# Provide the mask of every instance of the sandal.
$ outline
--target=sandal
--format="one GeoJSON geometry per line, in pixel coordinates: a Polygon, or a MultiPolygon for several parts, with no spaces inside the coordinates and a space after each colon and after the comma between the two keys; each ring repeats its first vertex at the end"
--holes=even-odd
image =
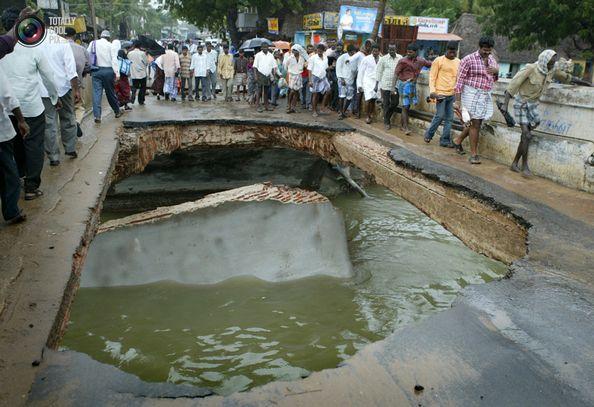
{"type": "Polygon", "coordinates": [[[23,213],[21,212],[20,214],[6,221],[7,226],[8,225],[12,225],[21,223],[27,220],[27,216],[23,213]]]}
{"type": "Polygon", "coordinates": [[[473,156],[470,156],[469,160],[470,164],[481,164],[481,161],[479,156],[477,155],[473,156]]]}
{"type": "Polygon", "coordinates": [[[465,153],[465,152],[461,144],[456,144],[456,143],[452,141],[452,143],[457,154],[458,153],[460,155],[464,155],[465,153]]]}
{"type": "Polygon", "coordinates": [[[428,144],[431,142],[431,138],[425,137],[424,138],[424,142],[428,144]]]}
{"type": "Polygon", "coordinates": [[[24,199],[27,200],[33,200],[43,196],[43,192],[40,190],[38,189],[32,192],[26,192],[25,195],[24,199]]]}

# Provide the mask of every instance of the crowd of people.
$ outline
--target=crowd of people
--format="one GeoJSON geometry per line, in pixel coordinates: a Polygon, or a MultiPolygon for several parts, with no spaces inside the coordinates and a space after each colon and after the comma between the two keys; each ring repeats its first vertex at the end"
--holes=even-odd
{"type": "MultiPolygon", "coordinates": [[[[16,43],[15,25],[29,11],[10,8],[2,12],[1,23],[9,33],[0,37],[0,193],[3,217],[10,225],[27,219],[17,204],[23,187],[25,201],[42,197],[41,176],[46,156],[52,168],[61,165],[60,140],[66,157],[77,159],[76,140],[83,135],[80,125],[85,109],[81,95],[82,78],[89,73],[92,78],[93,114],[96,125],[101,123],[103,92],[117,119],[136,102],[143,106],[148,91],[169,101],[207,101],[216,99],[219,88],[224,102],[247,101],[259,111],[274,110],[280,98],[287,97],[286,114],[296,113],[299,104],[315,117],[333,112],[339,121],[350,115],[359,119],[365,111],[367,124],[373,121],[377,103],[382,105],[384,126],[389,131],[394,113],[400,105],[400,129],[410,136],[409,113],[418,102],[417,81],[422,70],[429,69],[429,101],[436,104],[436,112],[430,125],[424,134],[424,141],[430,144],[439,126],[443,125],[439,145],[465,154],[462,143],[466,136],[470,138],[470,164],[480,164],[478,146],[480,125],[494,114],[492,89],[498,78],[498,64],[492,54],[494,42],[490,37],[481,37],[477,51],[459,60],[457,43],[447,43],[445,54],[430,61],[419,57],[416,43],[409,44],[404,56],[397,54],[395,44],[388,45],[386,55],[381,55],[378,44],[367,40],[360,49],[350,43],[345,49],[341,42],[303,46],[294,43],[289,49],[272,49],[265,41],[254,55],[243,50],[233,53],[225,42],[217,50],[211,43],[197,44],[190,41],[166,44],[166,50],[154,56],[137,40],[126,48],[106,30],[86,47],[76,44],[74,30],[68,27],[63,37],[50,30],[45,41],[37,47],[26,47],[16,43]],[[452,122],[455,114],[465,126],[458,137],[451,139],[452,122]]],[[[508,85],[504,100],[499,106],[503,115],[513,121],[507,110],[512,97],[514,115],[523,132],[511,170],[528,174],[528,148],[532,132],[539,125],[538,100],[551,81],[582,82],[556,67],[557,56],[554,50],[544,50],[534,64],[529,64],[516,75],[508,85]]]]}

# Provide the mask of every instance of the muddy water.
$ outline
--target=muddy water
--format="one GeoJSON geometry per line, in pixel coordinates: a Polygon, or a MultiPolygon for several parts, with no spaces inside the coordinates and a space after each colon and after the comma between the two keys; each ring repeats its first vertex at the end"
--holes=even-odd
{"type": "Polygon", "coordinates": [[[332,201],[344,213],[352,262],[358,276],[353,282],[323,277],[310,278],[284,283],[269,283],[251,278],[238,278],[209,286],[195,286],[164,282],[141,286],[80,289],[72,311],[71,323],[63,343],[63,347],[83,352],[102,362],[115,365],[148,381],[165,381],[210,387],[223,394],[244,390],[274,380],[292,380],[306,376],[311,372],[334,367],[367,343],[383,338],[396,328],[450,306],[460,289],[469,284],[487,282],[504,274],[505,266],[474,253],[448,232],[409,204],[382,187],[369,187],[370,199],[361,199],[357,194],[342,194],[332,201]]]}

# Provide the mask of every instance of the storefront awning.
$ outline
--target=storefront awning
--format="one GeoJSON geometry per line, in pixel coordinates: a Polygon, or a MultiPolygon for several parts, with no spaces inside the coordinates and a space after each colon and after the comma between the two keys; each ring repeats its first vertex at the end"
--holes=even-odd
{"type": "Polygon", "coordinates": [[[435,33],[423,33],[419,32],[417,36],[417,40],[422,41],[460,41],[463,39],[457,35],[450,33],[445,34],[435,33]]]}

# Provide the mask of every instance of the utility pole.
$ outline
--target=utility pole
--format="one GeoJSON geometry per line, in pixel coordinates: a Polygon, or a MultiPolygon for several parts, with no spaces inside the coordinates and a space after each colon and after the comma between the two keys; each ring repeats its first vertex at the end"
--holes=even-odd
{"type": "Polygon", "coordinates": [[[97,40],[97,35],[96,18],[95,13],[94,0],[87,0],[87,1],[91,16],[93,31],[94,40],[97,40]]]}

